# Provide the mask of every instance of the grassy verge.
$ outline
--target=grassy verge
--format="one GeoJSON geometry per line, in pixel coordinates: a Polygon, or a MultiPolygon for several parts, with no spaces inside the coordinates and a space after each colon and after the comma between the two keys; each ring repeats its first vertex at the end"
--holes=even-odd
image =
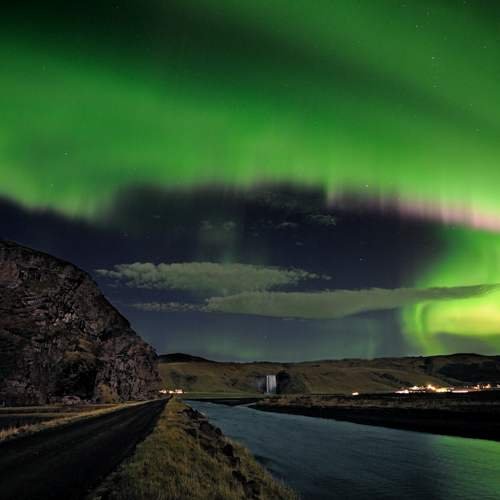
{"type": "MultiPolygon", "coordinates": [[[[128,403],[109,405],[104,405],[104,407],[100,407],[93,405],[89,409],[81,408],[79,413],[73,412],[69,412],[72,414],[63,414],[59,413],[55,414],[53,419],[34,424],[30,424],[8,428],[0,430],[0,442],[17,438],[45,430],[64,425],[68,425],[77,421],[95,417],[102,415],[133,405],[143,404],[145,402],[138,402],[134,403],[128,403]]],[[[40,415],[46,416],[48,414],[41,411],[40,415]]],[[[23,413],[24,416],[28,414],[23,413]]],[[[35,416],[38,414],[32,414],[35,416]]]]}
{"type": "Polygon", "coordinates": [[[0,407],[0,417],[6,415],[8,416],[14,414],[40,414],[71,413],[79,413],[102,409],[109,408],[113,408],[117,406],[117,403],[91,404],[84,404],[66,405],[58,403],[57,404],[34,406],[25,406],[21,407],[17,406],[11,407],[0,407]]]}
{"type": "Polygon", "coordinates": [[[92,495],[91,499],[136,500],[189,500],[208,500],[212,499],[231,500],[252,498],[265,500],[296,499],[296,495],[287,487],[275,479],[261,466],[255,460],[246,449],[226,438],[199,413],[191,409],[179,400],[173,398],[166,406],[154,430],[137,448],[135,454],[92,495]]]}

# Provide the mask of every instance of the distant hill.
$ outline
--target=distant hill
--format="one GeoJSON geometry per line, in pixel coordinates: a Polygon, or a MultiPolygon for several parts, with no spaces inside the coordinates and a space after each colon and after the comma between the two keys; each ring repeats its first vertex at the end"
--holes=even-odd
{"type": "Polygon", "coordinates": [[[430,384],[441,385],[460,385],[484,382],[500,383],[500,356],[485,356],[474,354],[457,354],[427,357],[382,358],[370,360],[357,359],[335,360],[324,360],[311,362],[289,363],[256,362],[252,363],[216,362],[183,354],[160,356],[159,369],[164,385],[169,388],[182,388],[187,391],[197,392],[247,394],[259,392],[263,377],[272,374],[277,375],[279,392],[284,393],[322,393],[381,392],[392,391],[401,387],[430,384]]]}
{"type": "Polygon", "coordinates": [[[169,363],[190,362],[216,363],[215,361],[209,360],[204,358],[183,353],[173,353],[169,354],[159,355],[159,361],[163,363],[169,363]]]}

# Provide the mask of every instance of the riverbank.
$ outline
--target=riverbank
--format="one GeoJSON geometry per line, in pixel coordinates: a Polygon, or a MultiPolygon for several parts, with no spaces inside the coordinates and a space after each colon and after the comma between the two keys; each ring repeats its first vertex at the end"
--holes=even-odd
{"type": "Polygon", "coordinates": [[[222,404],[228,406],[235,406],[248,405],[256,403],[260,401],[266,397],[262,394],[254,396],[253,395],[247,396],[235,395],[237,396],[230,395],[228,396],[224,394],[203,395],[193,394],[186,394],[181,398],[191,401],[208,402],[216,404],[222,404]]]}
{"type": "Polygon", "coordinates": [[[333,419],[342,421],[436,434],[493,440],[500,441],[500,391],[491,391],[465,394],[434,394],[341,396],[283,396],[263,399],[251,406],[256,409],[264,411],[333,419]]]}
{"type": "Polygon", "coordinates": [[[94,500],[101,499],[115,500],[178,499],[207,500],[211,499],[232,500],[252,498],[266,500],[289,500],[296,499],[296,495],[286,486],[272,477],[253,457],[246,449],[226,438],[219,429],[210,424],[205,416],[189,407],[179,400],[173,399],[166,406],[153,431],[137,448],[133,456],[119,467],[90,497],[94,500]]]}
{"type": "Polygon", "coordinates": [[[258,411],[245,406],[233,407],[213,403],[191,402],[192,406],[204,414],[227,435],[241,443],[276,476],[282,478],[306,500],[320,500],[334,498],[356,500],[399,500],[403,499],[422,500],[452,499],[459,500],[497,498],[500,490],[500,476],[498,472],[499,442],[475,439],[434,435],[326,419],[258,411]]]}

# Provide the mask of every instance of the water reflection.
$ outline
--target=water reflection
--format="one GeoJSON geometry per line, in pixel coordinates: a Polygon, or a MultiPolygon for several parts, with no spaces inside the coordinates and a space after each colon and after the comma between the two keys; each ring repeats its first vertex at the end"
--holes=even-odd
{"type": "Polygon", "coordinates": [[[500,443],[396,430],[300,416],[265,413],[242,407],[229,407],[193,401],[191,405],[204,413],[229,436],[245,444],[272,473],[282,478],[299,492],[304,499],[326,499],[333,498],[356,499],[472,499],[496,499],[500,491],[500,443]]]}

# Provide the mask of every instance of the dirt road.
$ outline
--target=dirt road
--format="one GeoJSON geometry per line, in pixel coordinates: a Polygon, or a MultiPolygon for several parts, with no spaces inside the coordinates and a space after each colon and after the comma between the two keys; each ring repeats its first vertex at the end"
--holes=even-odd
{"type": "Polygon", "coordinates": [[[164,407],[165,399],[122,409],[115,412],[46,431],[0,444],[0,499],[5,500],[81,499],[120,463],[151,430],[164,407]]]}

